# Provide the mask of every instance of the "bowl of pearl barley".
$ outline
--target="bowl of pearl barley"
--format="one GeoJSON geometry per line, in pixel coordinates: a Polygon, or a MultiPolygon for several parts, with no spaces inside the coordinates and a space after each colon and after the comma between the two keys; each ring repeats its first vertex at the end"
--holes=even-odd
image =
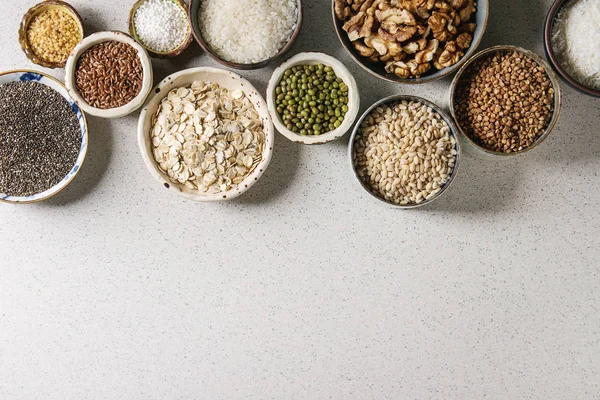
{"type": "Polygon", "coordinates": [[[395,208],[406,209],[419,207],[432,203],[448,190],[458,173],[461,152],[461,148],[454,122],[440,107],[422,98],[412,96],[396,95],[378,101],[367,110],[354,128],[349,146],[349,158],[353,172],[360,186],[373,198],[395,208]]]}

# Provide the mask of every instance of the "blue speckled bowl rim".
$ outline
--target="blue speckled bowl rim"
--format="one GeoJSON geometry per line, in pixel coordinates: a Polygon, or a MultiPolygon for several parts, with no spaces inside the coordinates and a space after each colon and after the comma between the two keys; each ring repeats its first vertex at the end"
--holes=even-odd
{"type": "Polygon", "coordinates": [[[77,116],[81,130],[81,136],[82,140],[78,158],[69,173],[58,183],[51,188],[43,192],[29,196],[9,196],[0,192],[0,202],[15,204],[27,204],[39,202],[47,199],[59,193],[71,183],[79,171],[86,157],[88,144],[88,130],[87,121],[84,113],[69,95],[65,85],[57,79],[42,72],[34,70],[8,70],[10,71],[0,72],[0,84],[12,82],[17,82],[34,81],[45,85],[57,91],[62,97],[66,99],[77,116]],[[3,80],[2,78],[13,74],[12,80],[3,80]]]}

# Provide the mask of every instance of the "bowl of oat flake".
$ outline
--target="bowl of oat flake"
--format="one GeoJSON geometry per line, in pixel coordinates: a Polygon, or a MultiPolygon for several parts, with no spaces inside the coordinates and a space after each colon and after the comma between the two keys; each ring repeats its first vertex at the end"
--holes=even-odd
{"type": "Polygon", "coordinates": [[[268,166],[272,156],[274,140],[274,128],[265,100],[251,83],[233,72],[214,68],[200,67],[178,72],[164,79],[155,89],[140,115],[138,126],[138,143],[145,165],[152,176],[164,187],[180,196],[193,201],[210,202],[231,200],[245,193],[259,180],[268,166]]]}

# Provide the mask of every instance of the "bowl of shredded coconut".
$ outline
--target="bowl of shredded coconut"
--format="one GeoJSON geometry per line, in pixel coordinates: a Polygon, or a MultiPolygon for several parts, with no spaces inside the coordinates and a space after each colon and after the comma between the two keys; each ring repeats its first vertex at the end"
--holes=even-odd
{"type": "Polygon", "coordinates": [[[259,69],[286,53],[292,47],[300,32],[302,21],[302,0],[192,0],[189,9],[189,15],[192,27],[192,32],[199,45],[216,61],[230,68],[246,70],[259,69]]]}
{"type": "Polygon", "coordinates": [[[544,42],[546,53],[553,67],[562,78],[574,88],[582,93],[596,97],[600,97],[600,0],[557,0],[549,11],[546,21],[544,42]]]}
{"type": "Polygon", "coordinates": [[[145,48],[152,57],[161,58],[172,58],[182,53],[193,41],[191,25],[188,18],[188,4],[182,0],[138,0],[131,9],[129,19],[129,30],[132,37],[145,48]]]}

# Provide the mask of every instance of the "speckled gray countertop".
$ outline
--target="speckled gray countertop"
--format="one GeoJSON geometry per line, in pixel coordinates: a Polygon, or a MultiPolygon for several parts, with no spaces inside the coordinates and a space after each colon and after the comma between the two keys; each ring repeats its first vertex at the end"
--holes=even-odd
{"type": "MultiPolygon", "coordinates": [[[[321,147],[301,147],[278,135],[273,162],[259,183],[242,198],[227,204],[196,204],[180,199],[156,183],[144,167],[136,142],[137,114],[113,122],[89,117],[91,135],[88,157],[79,176],[64,193],[44,203],[27,206],[0,206],[0,399],[95,399],[345,399],[599,399],[600,391],[600,100],[584,97],[563,84],[564,109],[559,124],[547,142],[526,157],[503,162],[482,161],[466,154],[456,183],[440,201],[422,210],[401,212],[376,204],[355,184],[346,159],[347,139],[321,147]]],[[[450,79],[422,86],[393,86],[364,73],[344,52],[333,30],[328,0],[305,0],[305,26],[292,54],[306,50],[325,51],[349,65],[362,89],[362,110],[380,98],[397,93],[417,94],[444,106],[450,79]]],[[[493,0],[489,27],[481,48],[496,44],[517,44],[542,54],[542,28],[551,0],[493,0]]],[[[16,35],[19,19],[35,0],[3,1],[0,17],[1,70],[33,67],[21,52],[16,35]]],[[[125,29],[129,0],[72,0],[90,31],[125,29]]],[[[177,60],[155,62],[156,81],[182,68],[215,64],[194,45],[177,60]]],[[[272,67],[242,74],[264,92],[272,67]]],[[[62,80],[64,71],[49,71],[62,80]]]]}

